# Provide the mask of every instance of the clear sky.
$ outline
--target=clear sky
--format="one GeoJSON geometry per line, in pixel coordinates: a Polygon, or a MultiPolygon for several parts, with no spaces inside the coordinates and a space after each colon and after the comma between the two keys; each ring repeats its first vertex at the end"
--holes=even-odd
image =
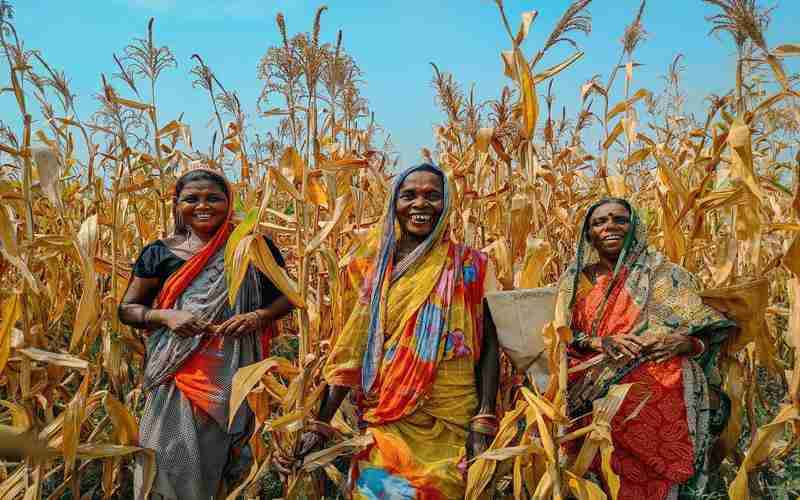
{"type": "MultiPolygon", "coordinates": [[[[154,16],[157,43],[171,47],[179,67],[165,72],[158,87],[158,102],[162,124],[185,111],[184,121],[191,124],[196,147],[209,143],[211,108],[202,90],[192,88],[190,55],[200,53],[227,88],[237,89],[246,109],[253,114],[262,83],[256,77],[256,66],[267,48],[280,42],[274,20],[276,12],[284,12],[290,33],[310,30],[318,0],[12,0],[16,13],[15,25],[27,48],[39,50],[50,64],[67,72],[83,118],[97,108],[93,97],[100,88],[100,72],[109,75],[116,71],[111,53],[119,54],[131,39],[144,36],[148,17],[154,16]]],[[[380,1],[328,0],[322,23],[322,40],[334,42],[337,29],[344,30],[344,46],[363,70],[366,84],[364,91],[379,122],[390,132],[403,164],[418,160],[420,148],[433,145],[432,126],[443,119],[434,102],[431,62],[435,62],[441,70],[453,73],[466,87],[474,83],[480,99],[494,98],[509,80],[503,76],[499,52],[509,48],[509,40],[501,24],[496,5],[492,0],[386,0],[380,1]]],[[[677,53],[684,53],[684,82],[691,109],[699,109],[708,93],[721,93],[732,86],[734,51],[730,38],[709,36],[709,24],[704,18],[715,11],[699,0],[649,0],[643,22],[649,36],[637,53],[637,61],[645,65],[636,70],[634,87],[662,88],[659,78],[677,53]]],[[[619,57],[621,32],[634,16],[640,0],[594,0],[589,9],[592,16],[592,33],[588,38],[577,34],[577,40],[587,55],[557,78],[554,93],[571,114],[578,108],[581,85],[595,73],[606,77],[619,57]]],[[[505,0],[506,9],[515,30],[523,11],[536,10],[540,12],[523,50],[530,56],[537,50],[570,2],[566,0],[505,0]]],[[[800,42],[800,0],[782,0],[769,3],[777,6],[767,38],[771,46],[800,42]]],[[[7,93],[0,97],[0,117],[14,123],[13,97],[7,93]]],[[[565,48],[546,57],[540,69],[559,62],[571,52],[565,48]]],[[[3,65],[0,81],[6,87],[8,73],[3,65]]],[[[790,67],[797,70],[797,58],[790,67]]],[[[122,82],[114,83],[122,91],[122,82]]]]}

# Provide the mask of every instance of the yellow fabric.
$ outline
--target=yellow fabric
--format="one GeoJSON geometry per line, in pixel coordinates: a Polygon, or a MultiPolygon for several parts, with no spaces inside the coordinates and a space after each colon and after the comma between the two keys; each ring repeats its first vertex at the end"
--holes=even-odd
{"type": "MultiPolygon", "coordinates": [[[[378,402],[359,393],[359,406],[368,431],[376,438],[376,444],[361,456],[354,459],[355,470],[359,470],[363,479],[371,474],[388,478],[392,483],[405,481],[417,499],[463,498],[465,482],[463,475],[457,466],[464,456],[469,421],[478,409],[475,368],[480,348],[480,328],[484,287],[494,288],[494,273],[485,255],[468,248],[461,257],[464,270],[471,266],[479,271],[476,278],[480,283],[460,284],[452,298],[447,319],[445,339],[440,343],[434,380],[406,415],[399,419],[388,419],[379,411],[378,402]],[[465,292],[466,287],[474,293],[478,286],[480,290],[477,308],[475,302],[476,296],[465,292]]],[[[410,269],[387,289],[384,353],[390,352],[414,320],[415,315],[434,290],[441,274],[451,268],[455,244],[445,241],[438,245],[414,268],[410,269]]],[[[361,364],[367,339],[369,313],[362,293],[341,335],[336,339],[323,372],[328,384],[347,386],[360,391],[361,364]]],[[[354,286],[361,286],[369,272],[369,266],[364,263],[371,253],[362,248],[348,264],[347,282],[354,286]]],[[[385,384],[389,391],[403,387],[402,381],[387,381],[380,378],[378,384],[385,384]]],[[[360,491],[357,480],[353,489],[353,498],[370,498],[360,491]]],[[[394,486],[385,486],[387,493],[396,491],[394,486]]]]}
{"type": "MultiPolygon", "coordinates": [[[[478,409],[478,398],[475,385],[473,361],[466,357],[460,357],[441,362],[430,396],[418,410],[411,415],[399,421],[383,425],[370,425],[367,430],[376,440],[376,445],[370,449],[368,457],[358,461],[357,466],[362,472],[371,467],[387,469],[394,475],[401,476],[410,482],[417,490],[417,498],[435,498],[456,499],[463,498],[465,491],[464,477],[457,466],[464,456],[468,422],[478,409]]],[[[353,494],[353,499],[368,499],[355,488],[353,494]]]]}

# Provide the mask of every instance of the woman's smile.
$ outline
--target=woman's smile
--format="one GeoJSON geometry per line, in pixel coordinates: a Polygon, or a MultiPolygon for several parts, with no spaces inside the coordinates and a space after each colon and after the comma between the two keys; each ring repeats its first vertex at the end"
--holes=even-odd
{"type": "Polygon", "coordinates": [[[400,187],[395,208],[397,217],[403,232],[406,236],[420,241],[432,233],[444,208],[442,180],[436,174],[426,171],[419,171],[409,174],[400,187]]]}
{"type": "Polygon", "coordinates": [[[630,228],[630,214],[625,206],[615,203],[607,203],[596,208],[590,217],[589,238],[599,253],[614,263],[621,252],[626,235],[630,228]]]}
{"type": "Polygon", "coordinates": [[[187,183],[182,190],[178,202],[178,211],[185,223],[191,227],[193,233],[202,238],[210,238],[225,220],[227,216],[229,200],[225,192],[213,182],[202,180],[187,183]]]}

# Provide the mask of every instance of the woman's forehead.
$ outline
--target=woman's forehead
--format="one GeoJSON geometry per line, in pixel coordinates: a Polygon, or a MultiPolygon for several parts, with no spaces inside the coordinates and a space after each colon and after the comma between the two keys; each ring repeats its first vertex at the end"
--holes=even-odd
{"type": "Polygon", "coordinates": [[[441,191],[443,187],[442,180],[440,176],[432,172],[424,171],[417,171],[411,173],[405,178],[400,187],[400,190],[413,189],[433,189],[441,191]]]}
{"type": "Polygon", "coordinates": [[[196,193],[203,192],[216,192],[220,193],[225,194],[224,189],[215,182],[210,180],[201,179],[201,180],[190,181],[184,185],[181,191],[181,194],[184,194],[188,192],[192,192],[196,193]]]}
{"type": "Polygon", "coordinates": [[[602,205],[596,208],[592,214],[591,218],[595,218],[604,217],[610,215],[620,214],[622,213],[630,215],[630,213],[627,207],[617,202],[609,202],[602,205]]]}

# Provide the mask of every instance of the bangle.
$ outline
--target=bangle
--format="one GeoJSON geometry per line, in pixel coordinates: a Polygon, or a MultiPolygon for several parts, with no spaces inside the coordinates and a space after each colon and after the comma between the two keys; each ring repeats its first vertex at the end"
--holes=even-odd
{"type": "Polygon", "coordinates": [[[498,420],[496,416],[492,414],[480,414],[473,417],[470,421],[470,430],[477,433],[490,436],[495,436],[499,429],[498,420]]]}
{"type": "Polygon", "coordinates": [[[336,433],[336,429],[329,424],[321,421],[315,420],[310,420],[306,426],[310,431],[314,432],[323,436],[326,440],[332,438],[336,433]]]}
{"type": "Polygon", "coordinates": [[[143,327],[148,328],[151,321],[151,317],[152,309],[147,309],[144,311],[143,318],[143,327]]]}

